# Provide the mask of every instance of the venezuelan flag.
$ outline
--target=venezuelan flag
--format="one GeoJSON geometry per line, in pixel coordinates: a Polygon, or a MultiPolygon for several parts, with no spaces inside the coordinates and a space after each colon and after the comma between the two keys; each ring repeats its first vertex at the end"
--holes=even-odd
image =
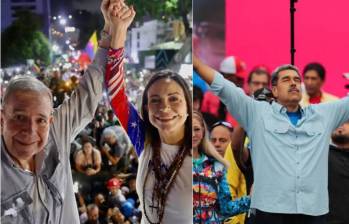
{"type": "Polygon", "coordinates": [[[107,67],[106,65],[105,83],[107,87],[110,103],[112,107],[114,112],[117,116],[119,121],[124,129],[127,133],[139,157],[144,148],[145,134],[145,129],[144,122],[139,115],[135,107],[130,103],[126,94],[125,84],[124,59],[124,48],[120,48],[118,49],[109,49],[108,56],[107,67]]]}
{"type": "Polygon", "coordinates": [[[94,57],[98,47],[97,37],[97,33],[98,32],[94,31],[89,40],[84,50],[88,55],[91,61],[93,61],[94,57]]]}

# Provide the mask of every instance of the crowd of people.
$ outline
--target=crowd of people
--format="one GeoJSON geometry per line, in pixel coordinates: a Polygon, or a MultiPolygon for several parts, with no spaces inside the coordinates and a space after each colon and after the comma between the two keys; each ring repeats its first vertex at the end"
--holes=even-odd
{"type": "Polygon", "coordinates": [[[76,188],[75,191],[80,217],[80,223],[92,223],[97,219],[101,223],[138,223],[141,217],[139,209],[139,201],[135,186],[136,175],[138,166],[138,160],[133,147],[123,128],[120,125],[109,105],[100,104],[97,109],[95,117],[92,121],[78,136],[71,145],[71,153],[70,157],[72,169],[73,180],[76,188]]]}
{"type": "Polygon", "coordinates": [[[232,56],[224,58],[218,72],[193,55],[193,66],[195,71],[209,86],[193,86],[193,96],[185,79],[171,70],[155,72],[145,86],[140,107],[133,106],[128,94],[124,66],[124,49],[127,31],[135,16],[134,8],[125,4],[123,0],[103,0],[101,7],[105,22],[102,38],[95,59],[81,77],[71,79],[71,89],[67,90],[59,71],[55,72],[48,82],[39,77],[23,76],[12,79],[7,85],[2,98],[1,119],[2,136],[1,143],[1,223],[68,223],[99,224],[163,223],[298,224],[346,223],[349,219],[348,215],[349,159],[349,98],[339,99],[321,90],[327,76],[324,66],[319,63],[309,63],[301,73],[294,65],[282,65],[272,72],[265,66],[257,66],[247,75],[242,61],[232,56]],[[102,99],[105,88],[110,104],[102,99]]]}

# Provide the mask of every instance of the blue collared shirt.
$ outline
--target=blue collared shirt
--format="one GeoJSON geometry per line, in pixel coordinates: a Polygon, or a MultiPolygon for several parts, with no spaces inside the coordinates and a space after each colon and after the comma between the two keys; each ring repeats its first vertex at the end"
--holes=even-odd
{"type": "Polygon", "coordinates": [[[286,108],[275,102],[271,104],[254,100],[246,95],[242,90],[229,81],[225,80],[221,74],[216,73],[211,89],[222,101],[226,105],[228,110],[246,131],[251,141],[251,155],[254,172],[254,184],[251,207],[267,212],[278,213],[290,213],[311,215],[316,216],[328,213],[329,209],[328,190],[328,153],[331,133],[340,125],[349,119],[349,97],[335,102],[313,105],[301,109],[302,117],[294,127],[286,113],[286,108]]]}

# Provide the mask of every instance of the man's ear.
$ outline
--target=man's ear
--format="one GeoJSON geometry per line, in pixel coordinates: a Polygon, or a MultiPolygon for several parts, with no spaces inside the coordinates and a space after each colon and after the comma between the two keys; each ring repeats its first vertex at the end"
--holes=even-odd
{"type": "Polygon", "coordinates": [[[49,120],[49,124],[52,124],[54,120],[54,119],[53,115],[50,115],[49,120]]]}
{"type": "Polygon", "coordinates": [[[278,97],[278,93],[277,88],[276,86],[272,86],[272,92],[274,97],[277,98],[278,97]]]}

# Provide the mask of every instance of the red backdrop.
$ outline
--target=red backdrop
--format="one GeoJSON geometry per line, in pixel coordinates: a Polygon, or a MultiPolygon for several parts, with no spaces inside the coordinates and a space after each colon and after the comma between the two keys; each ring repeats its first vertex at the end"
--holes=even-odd
{"type": "MultiPolygon", "coordinates": [[[[343,77],[343,73],[349,73],[349,0],[324,1],[314,0],[299,0],[295,5],[297,10],[295,14],[295,44],[296,48],[295,65],[302,70],[306,63],[314,61],[318,61],[324,65],[327,71],[327,80],[324,86],[324,90],[341,97],[346,95],[347,91],[344,87],[347,82],[343,77]]],[[[281,64],[290,63],[290,15],[289,10],[290,4],[290,0],[226,0],[226,55],[237,55],[245,61],[250,70],[254,65],[263,63],[267,65],[272,69],[281,64]]]]}

